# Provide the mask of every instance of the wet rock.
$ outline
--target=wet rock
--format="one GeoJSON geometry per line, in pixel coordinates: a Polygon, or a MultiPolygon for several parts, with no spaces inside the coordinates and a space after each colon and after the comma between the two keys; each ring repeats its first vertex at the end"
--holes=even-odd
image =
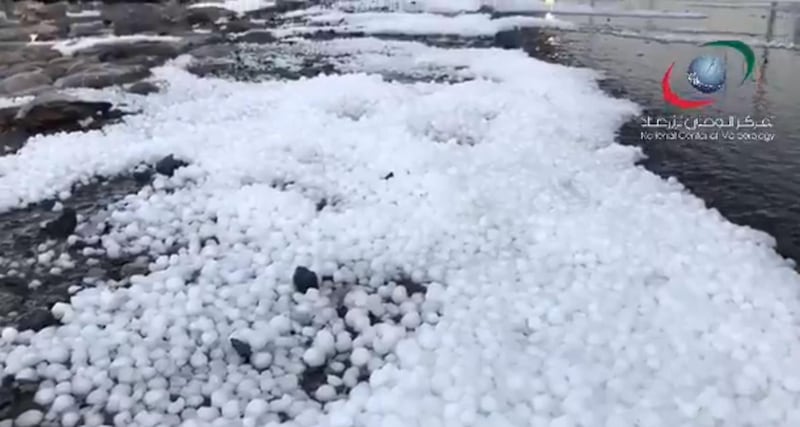
{"type": "Polygon", "coordinates": [[[251,30],[237,37],[236,37],[235,41],[241,43],[247,43],[262,44],[273,43],[276,39],[271,32],[264,30],[251,30]]]}
{"type": "Polygon", "coordinates": [[[98,127],[107,122],[120,117],[122,113],[112,109],[112,104],[105,102],[94,102],[80,101],[73,98],[58,94],[46,94],[37,97],[29,103],[19,108],[9,126],[15,128],[22,129],[30,133],[46,133],[62,131],[71,131],[98,127]]]}
{"type": "Polygon", "coordinates": [[[106,25],[101,21],[90,21],[92,22],[75,23],[71,24],[70,28],[69,37],[80,37],[95,36],[103,33],[107,31],[106,25]]]}
{"type": "Polygon", "coordinates": [[[494,38],[494,46],[504,49],[517,49],[523,46],[523,38],[519,31],[510,30],[512,31],[502,31],[497,33],[494,38]]]}
{"type": "Polygon", "coordinates": [[[234,50],[233,46],[226,44],[212,44],[198,47],[189,51],[188,54],[196,58],[202,59],[205,58],[222,58],[230,56],[234,50]]]}
{"type": "Polygon", "coordinates": [[[390,172],[381,179],[386,180],[388,180],[394,177],[394,173],[392,172],[390,172]]]}
{"type": "Polygon", "coordinates": [[[168,155],[157,162],[155,166],[155,169],[157,173],[170,177],[173,176],[175,171],[180,168],[189,165],[186,162],[176,158],[172,155],[168,155]]]}
{"type": "Polygon", "coordinates": [[[316,273],[303,266],[298,266],[295,270],[293,276],[293,283],[296,290],[301,293],[305,293],[308,289],[313,288],[318,288],[319,284],[318,277],[316,273]]]}
{"type": "Polygon", "coordinates": [[[4,69],[7,67],[19,66],[23,63],[32,62],[48,61],[62,55],[58,52],[49,47],[40,45],[27,45],[27,44],[16,49],[0,50],[0,65],[4,69]]]}
{"type": "Polygon", "coordinates": [[[124,264],[120,269],[120,276],[123,278],[131,277],[135,275],[146,275],[150,273],[150,272],[147,260],[138,260],[124,264]]]}
{"type": "Polygon", "coordinates": [[[28,42],[34,39],[38,41],[54,40],[58,38],[61,33],[61,29],[55,25],[47,23],[41,23],[32,25],[4,28],[0,28],[0,42],[28,42]]]}
{"type": "Polygon", "coordinates": [[[47,223],[44,228],[44,231],[46,235],[52,238],[58,238],[62,239],[66,238],[74,232],[77,225],[77,215],[75,210],[71,208],[64,208],[59,217],[54,220],[47,223]]]}
{"type": "Polygon", "coordinates": [[[248,19],[235,19],[220,25],[219,29],[226,33],[240,33],[245,32],[254,28],[260,27],[261,25],[254,23],[248,19]]]}
{"type": "Polygon", "coordinates": [[[235,338],[230,338],[230,342],[232,346],[239,356],[248,361],[252,354],[252,350],[250,345],[246,342],[235,338]]]}
{"type": "Polygon", "coordinates": [[[159,92],[160,91],[159,87],[155,84],[151,82],[143,81],[135,83],[128,87],[127,90],[130,93],[141,95],[146,95],[159,92]]]}
{"type": "Polygon", "coordinates": [[[118,3],[114,4],[104,4],[101,8],[101,16],[104,21],[110,22],[116,35],[126,35],[142,33],[151,33],[166,34],[171,33],[180,21],[180,18],[171,13],[166,7],[160,4],[144,3],[118,3]]]}
{"type": "Polygon", "coordinates": [[[51,311],[43,308],[37,308],[22,315],[18,320],[17,324],[18,324],[17,328],[21,331],[30,330],[38,331],[47,327],[59,324],[58,321],[53,315],[51,311]]]}
{"type": "Polygon", "coordinates": [[[39,61],[31,62],[25,62],[19,63],[0,69],[0,80],[22,73],[36,71],[42,69],[46,66],[46,62],[39,61]]]}
{"type": "Polygon", "coordinates": [[[121,65],[108,65],[101,68],[94,68],[62,77],[55,81],[54,86],[58,88],[64,88],[85,87],[98,89],[106,87],[134,82],[150,76],[150,71],[146,66],[132,65],[125,66],[121,65]]]}
{"type": "Polygon", "coordinates": [[[42,70],[35,70],[16,74],[15,74],[0,81],[0,93],[7,95],[17,95],[24,94],[25,92],[37,87],[50,85],[53,81],[48,74],[42,70]]]}
{"type": "Polygon", "coordinates": [[[200,77],[213,76],[224,72],[230,68],[230,62],[225,60],[220,61],[194,61],[187,66],[187,71],[200,77]]]}
{"type": "Polygon", "coordinates": [[[56,21],[66,19],[67,9],[67,2],[50,2],[46,3],[35,1],[24,1],[18,3],[16,9],[16,16],[22,23],[35,23],[43,21],[56,21]]]}
{"type": "Polygon", "coordinates": [[[24,130],[16,129],[12,129],[4,131],[2,129],[2,125],[0,125],[0,156],[5,155],[12,154],[18,151],[25,143],[31,135],[24,130]]]}
{"type": "Polygon", "coordinates": [[[235,12],[234,12],[222,7],[212,6],[207,6],[187,8],[186,19],[189,25],[210,25],[222,18],[232,18],[236,16],[235,12]]]}
{"type": "Polygon", "coordinates": [[[54,80],[64,76],[70,71],[68,70],[76,68],[77,64],[83,63],[83,60],[70,57],[60,57],[50,61],[43,66],[44,71],[50,78],[54,80]]]}
{"type": "Polygon", "coordinates": [[[96,45],[76,52],[76,55],[85,56],[96,56],[99,61],[104,62],[118,61],[124,59],[136,57],[158,57],[169,58],[177,56],[180,52],[178,43],[167,41],[154,41],[141,41],[129,43],[109,43],[96,45]]]}
{"type": "Polygon", "coordinates": [[[136,182],[143,185],[148,183],[152,180],[153,172],[150,168],[147,169],[134,171],[132,175],[135,181],[136,182]]]}

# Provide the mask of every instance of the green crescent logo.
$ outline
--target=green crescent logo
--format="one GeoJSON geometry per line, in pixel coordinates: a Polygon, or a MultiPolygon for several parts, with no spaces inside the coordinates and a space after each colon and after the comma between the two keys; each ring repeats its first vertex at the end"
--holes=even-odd
{"type": "Polygon", "coordinates": [[[700,46],[711,46],[730,47],[740,52],[744,56],[746,67],[746,72],[741,84],[742,84],[749,79],[753,80],[753,75],[755,68],[756,56],[752,49],[746,44],[737,40],[719,40],[706,43],[700,46]]]}

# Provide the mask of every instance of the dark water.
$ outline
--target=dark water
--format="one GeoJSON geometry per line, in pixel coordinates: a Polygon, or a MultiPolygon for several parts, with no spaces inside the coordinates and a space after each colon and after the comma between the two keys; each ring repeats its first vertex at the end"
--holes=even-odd
{"type": "MultiPolygon", "coordinates": [[[[771,117],[775,139],[770,142],[717,142],[705,141],[683,142],[648,142],[641,139],[641,119],[629,122],[620,132],[621,143],[641,146],[649,158],[643,164],[658,175],[676,177],[711,208],[716,208],[731,221],[767,232],[777,239],[779,253],[800,263],[800,104],[800,51],[790,48],[765,47],[770,41],[788,44],[800,37],[800,15],[792,5],[773,4],[774,17],[770,19],[770,3],[760,6],[742,3],[736,7],[725,5],[688,8],[710,14],[709,19],[694,23],[696,30],[672,31],[669,37],[659,32],[659,38],[684,38],[683,42],[667,42],[655,40],[651,37],[629,36],[630,28],[680,27],[680,23],[659,23],[649,19],[584,18],[585,23],[595,20],[592,28],[606,28],[600,31],[585,30],[574,32],[532,29],[522,31],[523,47],[534,56],[550,61],[593,68],[605,72],[606,78],[601,85],[613,95],[631,99],[643,106],[647,115],[661,116],[686,113],[667,106],[662,97],[661,78],[671,63],[676,62],[676,76],[685,70],[692,58],[709,51],[698,46],[701,42],[715,39],[740,39],[753,46],[757,57],[757,73],[761,77],[740,87],[730,84],[714,105],[694,114],[742,118],[748,114],[754,118],[771,117]],[[724,33],[715,19],[719,14],[730,19],[724,33]],[[748,38],[730,35],[737,32],[754,34],[748,38]]],[[[737,54],[723,53],[727,60],[738,60],[737,54]]],[[[729,73],[729,81],[739,78],[733,71],[729,73]]]]}

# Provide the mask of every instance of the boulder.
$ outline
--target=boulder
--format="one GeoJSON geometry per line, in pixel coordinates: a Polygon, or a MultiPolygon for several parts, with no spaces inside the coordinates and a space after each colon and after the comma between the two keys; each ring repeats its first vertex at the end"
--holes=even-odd
{"type": "Polygon", "coordinates": [[[71,23],[69,35],[71,37],[82,37],[93,36],[101,34],[106,32],[107,28],[105,24],[101,21],[89,21],[91,22],[75,23],[71,23]]]}
{"type": "Polygon", "coordinates": [[[83,71],[60,78],[53,84],[58,88],[64,88],[85,87],[98,89],[106,87],[134,82],[149,76],[150,72],[147,67],[135,65],[129,66],[115,65],[117,66],[106,66],[102,68],[94,68],[83,71]]]}
{"type": "Polygon", "coordinates": [[[4,28],[0,28],[0,42],[29,42],[33,40],[40,41],[56,40],[62,33],[62,29],[58,26],[48,23],[38,23],[36,24],[21,26],[15,26],[4,28]]]}
{"type": "Polygon", "coordinates": [[[189,51],[188,54],[198,59],[211,58],[221,58],[230,57],[234,50],[234,46],[227,44],[212,44],[198,47],[189,51]]]}
{"type": "Polygon", "coordinates": [[[151,82],[145,81],[142,81],[135,83],[128,87],[127,90],[130,93],[141,95],[147,95],[159,92],[160,88],[155,84],[151,82]]]}
{"type": "Polygon", "coordinates": [[[75,52],[79,56],[96,56],[100,62],[111,62],[134,57],[146,57],[150,56],[155,57],[171,58],[177,56],[180,52],[178,43],[166,41],[152,41],[148,40],[129,43],[112,43],[100,44],[75,52]]]}
{"type": "Polygon", "coordinates": [[[273,43],[276,39],[271,32],[264,30],[252,30],[247,32],[236,37],[234,41],[241,43],[247,43],[262,44],[273,43]]]}
{"type": "Polygon", "coordinates": [[[0,81],[0,93],[7,95],[21,95],[34,88],[50,85],[53,81],[48,74],[42,70],[33,70],[15,74],[0,81]]]}
{"type": "Polygon", "coordinates": [[[23,130],[32,134],[79,130],[90,128],[98,128],[104,123],[119,118],[121,113],[112,109],[112,104],[105,102],[95,102],[81,101],[65,95],[56,93],[48,93],[37,97],[29,103],[18,108],[9,127],[23,130]]]}
{"type": "Polygon", "coordinates": [[[21,73],[39,70],[44,68],[47,64],[46,62],[38,61],[32,62],[20,62],[13,65],[7,66],[0,69],[0,80],[4,79],[11,76],[21,73]]]}
{"type": "Polygon", "coordinates": [[[44,72],[47,73],[50,78],[54,80],[64,76],[69,73],[70,69],[74,69],[78,66],[86,63],[81,58],[61,57],[50,61],[43,66],[44,72]]]}
{"type": "Polygon", "coordinates": [[[114,4],[104,4],[101,8],[101,16],[104,21],[109,22],[113,26],[114,34],[119,35],[127,35],[141,33],[151,33],[166,34],[171,33],[174,29],[183,19],[173,11],[160,4],[144,3],[116,3],[114,4]]]}
{"type": "Polygon", "coordinates": [[[236,13],[226,8],[214,6],[204,6],[200,7],[191,7],[186,10],[186,21],[188,25],[211,25],[218,21],[219,19],[224,18],[230,19],[235,17],[236,13]]]}

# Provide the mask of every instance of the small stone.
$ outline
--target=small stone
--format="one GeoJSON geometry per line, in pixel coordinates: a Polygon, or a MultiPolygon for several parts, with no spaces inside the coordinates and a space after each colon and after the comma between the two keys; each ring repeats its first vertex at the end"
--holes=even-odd
{"type": "Polygon", "coordinates": [[[236,42],[241,43],[266,44],[275,42],[276,38],[271,32],[264,30],[250,30],[239,36],[235,40],[236,42]]]}
{"type": "Polygon", "coordinates": [[[305,293],[308,289],[315,288],[319,288],[319,283],[317,274],[307,268],[302,266],[298,266],[294,272],[293,277],[293,283],[297,291],[301,293],[305,293]]]}
{"type": "Polygon", "coordinates": [[[232,346],[239,356],[245,359],[249,359],[252,354],[252,350],[251,346],[247,342],[234,338],[230,338],[230,342],[232,346]]]}
{"type": "Polygon", "coordinates": [[[140,95],[146,95],[159,92],[159,87],[151,82],[144,81],[140,81],[135,83],[128,87],[127,92],[140,95]]]}
{"type": "Polygon", "coordinates": [[[125,278],[130,277],[136,275],[146,275],[150,272],[148,264],[145,262],[134,261],[129,263],[124,264],[120,269],[120,277],[125,278]]]}
{"type": "Polygon", "coordinates": [[[157,162],[155,166],[155,170],[160,174],[170,177],[174,176],[174,171],[182,167],[188,166],[188,163],[176,158],[170,154],[157,162]]]}
{"type": "Polygon", "coordinates": [[[16,419],[14,425],[18,427],[31,427],[40,425],[44,417],[42,412],[38,410],[31,409],[20,414],[16,419]]]}
{"type": "Polygon", "coordinates": [[[23,315],[18,321],[18,330],[23,331],[29,330],[38,331],[47,327],[58,324],[58,321],[49,310],[43,309],[35,309],[23,315]]]}
{"type": "Polygon", "coordinates": [[[392,172],[390,172],[381,179],[386,180],[388,180],[394,177],[394,173],[392,172]]]}
{"type": "Polygon", "coordinates": [[[71,208],[64,208],[60,216],[56,219],[46,224],[44,228],[45,233],[50,237],[55,238],[66,238],[74,232],[77,225],[77,215],[75,210],[71,208]]]}

